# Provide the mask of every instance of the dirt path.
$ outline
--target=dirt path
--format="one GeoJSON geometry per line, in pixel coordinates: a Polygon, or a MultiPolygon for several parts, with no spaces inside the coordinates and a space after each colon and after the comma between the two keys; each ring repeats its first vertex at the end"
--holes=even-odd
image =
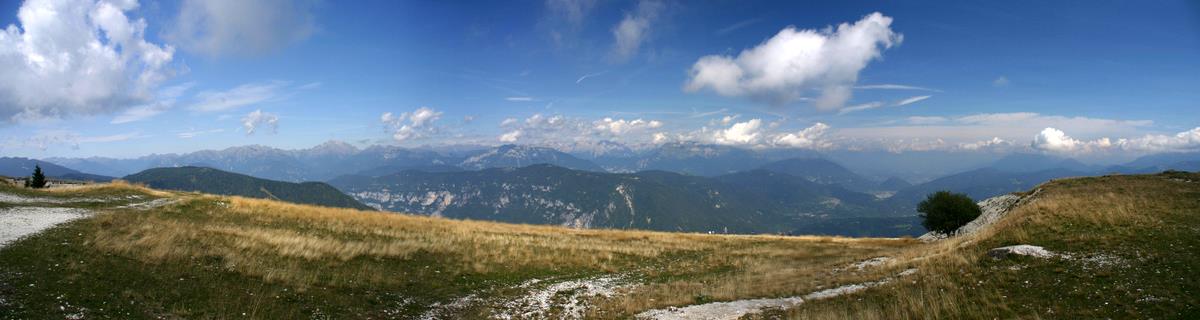
{"type": "Polygon", "coordinates": [[[675,320],[705,319],[722,320],[736,320],[748,314],[758,313],[769,308],[778,308],[785,309],[797,306],[807,301],[825,299],[853,293],[889,283],[896,278],[910,275],[915,273],[917,269],[908,269],[894,276],[885,278],[875,281],[846,285],[814,292],[801,296],[771,299],[751,299],[726,302],[719,302],[673,308],[649,310],[636,315],[636,319],[675,320]]]}
{"type": "Polygon", "coordinates": [[[34,234],[61,223],[88,216],[92,213],[87,210],[75,208],[35,207],[13,207],[0,210],[0,248],[13,241],[27,235],[34,234]]]}

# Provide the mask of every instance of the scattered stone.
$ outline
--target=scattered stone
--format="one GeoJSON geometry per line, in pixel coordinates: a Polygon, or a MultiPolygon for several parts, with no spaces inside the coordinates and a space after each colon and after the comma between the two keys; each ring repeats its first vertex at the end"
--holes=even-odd
{"type": "Polygon", "coordinates": [[[623,276],[615,275],[572,280],[542,285],[547,280],[533,279],[522,284],[517,288],[533,288],[524,296],[510,300],[504,303],[500,311],[493,315],[496,319],[545,319],[553,316],[559,319],[579,319],[583,317],[587,308],[586,300],[597,297],[610,297],[615,296],[618,290],[630,286],[623,276]],[[552,308],[558,314],[551,314],[552,308]]]}
{"type": "Polygon", "coordinates": [[[853,264],[850,266],[860,271],[861,271],[867,268],[878,266],[882,265],[893,260],[893,258],[882,256],[864,260],[853,264]]]}
{"type": "Polygon", "coordinates": [[[807,301],[825,299],[853,293],[889,283],[897,278],[915,274],[918,269],[912,268],[899,273],[893,277],[889,277],[874,281],[845,285],[834,288],[817,291],[803,296],[769,299],[752,299],[723,302],[718,302],[681,307],[649,310],[636,315],[636,319],[674,320],[697,319],[710,319],[729,320],[738,319],[746,315],[758,313],[769,308],[781,308],[785,309],[797,306],[807,301]]]}
{"type": "Polygon", "coordinates": [[[1040,246],[1026,245],[1014,245],[1012,246],[1000,247],[989,250],[988,255],[996,259],[1003,259],[1013,255],[1030,256],[1040,258],[1051,258],[1060,257],[1060,255],[1049,251],[1040,246]]]}
{"type": "Polygon", "coordinates": [[[0,247],[27,235],[33,234],[62,223],[91,215],[90,211],[76,208],[17,207],[12,208],[0,209],[0,247]]]}

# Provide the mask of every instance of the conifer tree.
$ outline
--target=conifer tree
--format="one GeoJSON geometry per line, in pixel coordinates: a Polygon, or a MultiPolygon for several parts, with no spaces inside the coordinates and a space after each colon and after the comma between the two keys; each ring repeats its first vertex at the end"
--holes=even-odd
{"type": "Polygon", "coordinates": [[[45,177],[39,165],[35,165],[35,170],[32,176],[29,181],[30,187],[35,188],[42,188],[46,187],[46,182],[45,177]]]}

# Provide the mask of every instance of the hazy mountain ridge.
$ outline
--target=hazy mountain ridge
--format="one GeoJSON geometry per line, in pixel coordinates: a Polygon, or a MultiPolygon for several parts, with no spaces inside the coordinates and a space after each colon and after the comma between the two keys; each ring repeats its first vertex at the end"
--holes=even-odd
{"type": "Polygon", "coordinates": [[[603,173],[575,170],[549,165],[534,165],[525,167],[456,172],[425,172],[412,170],[382,177],[346,176],[332,180],[332,184],[362,202],[380,209],[447,217],[523,223],[553,224],[587,228],[638,228],[651,230],[753,233],[789,232],[798,225],[813,219],[875,215],[872,205],[873,197],[831,185],[818,184],[794,176],[761,170],[733,174],[712,178],[661,171],[646,171],[633,174],[603,173]]]}
{"type": "Polygon", "coordinates": [[[319,182],[310,182],[296,183],[267,180],[211,168],[186,166],[186,167],[159,168],[149,169],[123,178],[124,180],[137,183],[143,183],[150,187],[160,189],[198,192],[222,195],[235,195],[255,198],[274,199],[288,202],[345,208],[366,209],[370,208],[325,183],[319,182]]]}

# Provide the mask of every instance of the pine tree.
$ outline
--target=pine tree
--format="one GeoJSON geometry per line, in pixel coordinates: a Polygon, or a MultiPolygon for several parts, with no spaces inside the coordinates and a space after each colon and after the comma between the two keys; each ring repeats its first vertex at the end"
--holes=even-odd
{"type": "Polygon", "coordinates": [[[45,177],[39,165],[35,165],[35,169],[29,183],[32,188],[42,188],[46,187],[46,182],[45,177]]]}

